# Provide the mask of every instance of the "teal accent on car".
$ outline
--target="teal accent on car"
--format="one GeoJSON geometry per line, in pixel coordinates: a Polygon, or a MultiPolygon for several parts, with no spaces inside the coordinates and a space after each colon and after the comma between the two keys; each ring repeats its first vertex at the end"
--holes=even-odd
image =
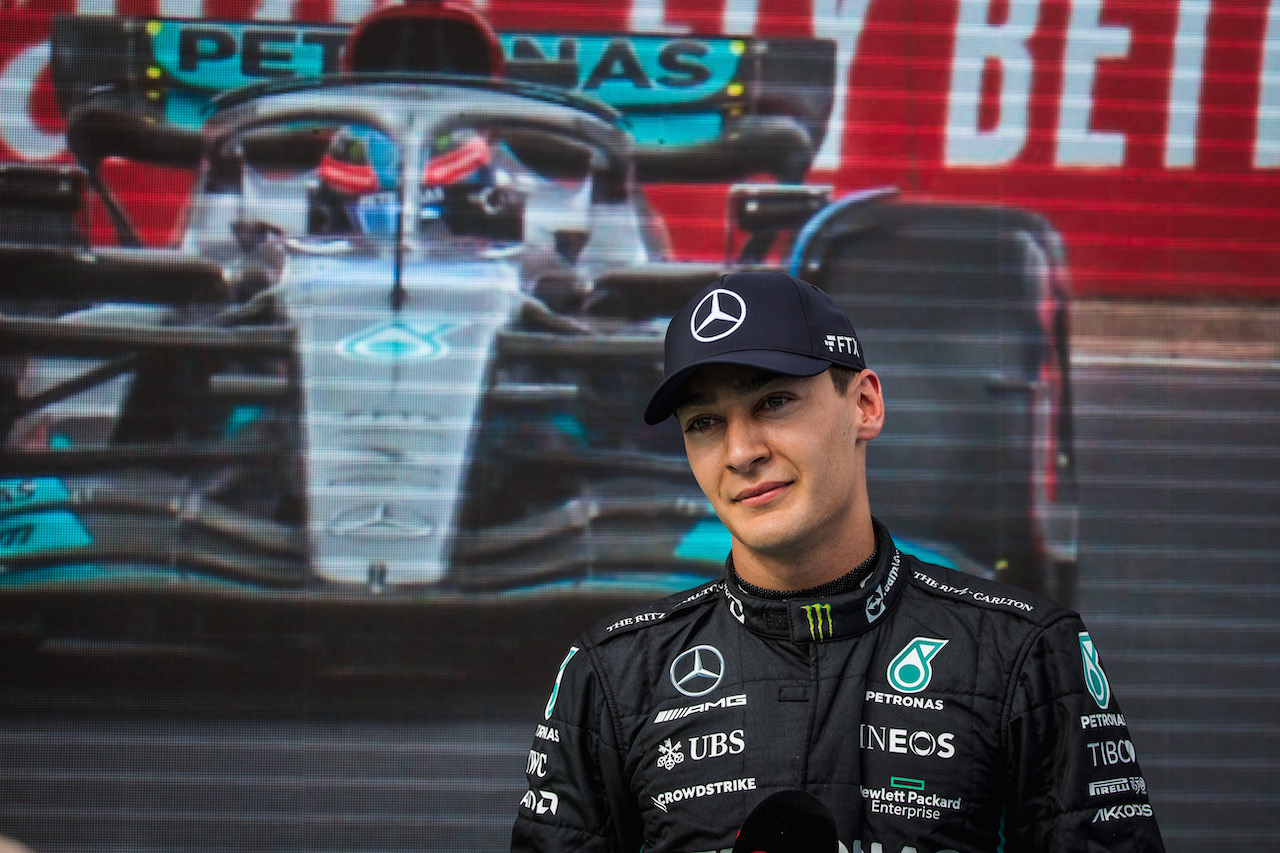
{"type": "Polygon", "coordinates": [[[723,127],[723,119],[719,113],[701,113],[681,114],[677,119],[662,115],[641,115],[632,113],[627,118],[627,126],[639,144],[648,146],[659,145],[686,145],[713,141],[719,138],[723,127]]]}
{"type": "Polygon", "coordinates": [[[908,540],[900,540],[894,539],[895,543],[899,549],[925,562],[951,569],[960,570],[961,566],[954,560],[942,552],[922,544],[908,540]]]}
{"type": "Polygon", "coordinates": [[[727,529],[716,519],[701,520],[687,532],[675,549],[674,556],[682,560],[691,560],[723,563],[728,555],[731,547],[731,536],[727,529]]]}
{"type": "Polygon", "coordinates": [[[174,88],[167,91],[164,100],[164,117],[167,122],[177,127],[192,129],[200,128],[206,118],[210,96],[202,93],[194,94],[174,88]]]}
{"type": "Polygon", "coordinates": [[[0,479],[0,510],[7,510],[0,517],[0,559],[34,554],[52,550],[87,546],[93,544],[93,538],[74,513],[66,509],[42,509],[43,506],[67,501],[71,497],[63,483],[56,478],[0,479]],[[29,506],[32,511],[23,511],[29,506]]]}
{"type": "Polygon", "coordinates": [[[0,588],[13,588],[43,585],[82,586],[91,585],[100,586],[112,584],[131,585],[150,584],[172,592],[175,584],[186,583],[201,587],[231,588],[245,590],[256,589],[253,585],[225,579],[187,573],[170,568],[124,567],[106,566],[95,564],[72,564],[35,569],[9,574],[0,574],[0,588]]]}
{"type": "Polygon", "coordinates": [[[516,589],[506,593],[506,597],[517,598],[555,597],[567,593],[576,596],[588,594],[640,596],[646,598],[659,598],[699,586],[716,578],[711,574],[700,574],[688,572],[656,573],[648,572],[610,573],[577,578],[568,578],[516,589]]]}
{"type": "Polygon", "coordinates": [[[264,411],[261,406],[251,405],[241,405],[235,407],[228,417],[226,432],[228,438],[234,437],[242,430],[258,420],[262,416],[264,411]]]}
{"type": "Polygon", "coordinates": [[[587,443],[587,432],[583,424],[576,418],[569,414],[561,413],[553,416],[551,420],[554,427],[559,433],[573,438],[576,444],[581,447],[585,447],[587,443]]]}
{"type": "Polygon", "coordinates": [[[74,514],[65,510],[53,510],[40,512],[21,513],[5,516],[0,523],[0,559],[23,556],[54,550],[87,546],[93,543],[92,537],[74,514]]]}

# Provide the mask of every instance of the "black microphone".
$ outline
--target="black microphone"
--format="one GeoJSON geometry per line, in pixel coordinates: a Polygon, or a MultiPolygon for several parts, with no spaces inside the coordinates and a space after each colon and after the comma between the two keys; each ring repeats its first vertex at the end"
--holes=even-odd
{"type": "Polygon", "coordinates": [[[768,796],[755,806],[741,826],[733,847],[733,853],[838,853],[839,843],[834,820],[829,810],[813,794],[800,790],[785,790],[768,796]]]}

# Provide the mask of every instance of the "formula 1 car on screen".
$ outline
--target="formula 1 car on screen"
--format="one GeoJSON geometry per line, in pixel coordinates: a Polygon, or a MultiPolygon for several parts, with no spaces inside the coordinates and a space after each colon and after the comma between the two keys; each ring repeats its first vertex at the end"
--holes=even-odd
{"type": "MultiPolygon", "coordinates": [[[[679,262],[638,178],[691,180],[688,157],[716,160],[713,179],[766,172],[788,179],[816,150],[813,116],[756,113],[737,99],[717,104],[734,133],[665,146],[640,143],[620,111],[570,90],[509,79],[498,52],[467,74],[412,71],[340,72],[246,87],[215,97],[196,128],[165,114],[166,101],[120,86],[63,85],[68,143],[82,169],[10,170],[0,177],[4,204],[55,214],[43,240],[9,238],[0,251],[7,274],[0,298],[0,430],[5,444],[0,503],[0,597],[94,582],[132,591],[215,588],[220,596],[272,594],[278,600],[464,603],[583,599],[685,588],[720,571],[729,541],[688,473],[678,430],[644,428],[638,414],[659,377],[666,320],[693,293],[729,267],[764,264],[779,232],[793,235],[777,263],[828,290],[852,315],[891,401],[891,425],[872,450],[872,498],[878,514],[915,550],[972,571],[1053,590],[1054,571],[1073,560],[1071,415],[1067,381],[1065,260],[1052,228],[1036,215],[1005,208],[913,202],[880,190],[831,201],[829,188],[782,183],[733,185],[728,194],[735,256],[720,263],[679,262]],[[194,184],[173,249],[145,249],[108,172],[114,157],[191,170],[194,184]],[[91,247],[73,222],[80,185],[92,186],[115,225],[121,247],[91,247]]],[[[61,20],[63,47],[107,26],[160,39],[162,24],[126,26],[118,19],[61,20]]]]}

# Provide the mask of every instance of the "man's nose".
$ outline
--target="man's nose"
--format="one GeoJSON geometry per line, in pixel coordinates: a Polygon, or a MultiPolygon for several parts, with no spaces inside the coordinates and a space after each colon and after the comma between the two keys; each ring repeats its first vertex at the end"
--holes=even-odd
{"type": "Polygon", "coordinates": [[[728,418],[726,422],[726,447],[727,453],[726,464],[728,468],[743,474],[768,457],[769,449],[763,432],[753,418],[738,416],[728,418]]]}

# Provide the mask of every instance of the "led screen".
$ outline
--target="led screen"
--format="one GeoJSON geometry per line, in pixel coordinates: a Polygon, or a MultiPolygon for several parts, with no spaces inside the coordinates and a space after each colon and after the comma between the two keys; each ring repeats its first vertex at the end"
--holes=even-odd
{"type": "Polygon", "coordinates": [[[1280,8],[1275,3],[981,2],[488,2],[466,13],[360,3],[36,4],[4,9],[0,55],[0,475],[1,833],[35,851],[119,849],[503,850],[538,757],[528,748],[569,643],[621,607],[678,593],[720,576],[731,540],[690,474],[676,425],[645,426],[640,413],[662,376],[663,334],[677,308],[722,272],[755,266],[788,271],[827,290],[854,321],[867,360],[884,382],[889,420],[868,452],[871,506],[902,548],[935,563],[1053,596],[1083,613],[1124,706],[1169,850],[1263,845],[1277,833],[1275,596],[1280,263],[1280,8]]]}

